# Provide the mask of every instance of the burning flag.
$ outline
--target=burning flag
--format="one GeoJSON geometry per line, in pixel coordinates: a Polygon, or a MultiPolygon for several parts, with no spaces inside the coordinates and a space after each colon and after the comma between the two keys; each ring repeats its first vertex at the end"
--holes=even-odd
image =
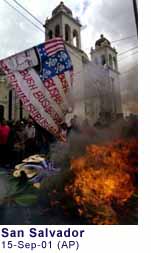
{"type": "Polygon", "coordinates": [[[6,75],[12,87],[24,105],[25,109],[38,124],[59,138],[63,138],[60,132],[60,125],[64,122],[65,116],[71,108],[70,99],[72,83],[72,76],[73,68],[71,60],[69,55],[64,45],[63,39],[58,37],[15,55],[7,58],[0,61],[0,67],[6,75]]]}

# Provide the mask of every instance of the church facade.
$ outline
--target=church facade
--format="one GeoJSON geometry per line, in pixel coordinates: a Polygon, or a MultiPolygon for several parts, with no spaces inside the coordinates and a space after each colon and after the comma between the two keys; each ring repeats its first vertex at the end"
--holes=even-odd
{"type": "MultiPolygon", "coordinates": [[[[88,119],[93,125],[101,115],[110,114],[121,114],[122,110],[120,90],[119,74],[118,70],[117,53],[115,49],[111,47],[110,43],[102,34],[100,39],[95,42],[95,49],[91,48],[91,61],[86,54],[81,48],[81,25],[78,18],[74,18],[70,9],[61,2],[52,12],[51,18],[47,18],[44,25],[45,29],[45,39],[46,41],[55,37],[62,37],[66,45],[66,47],[71,57],[74,69],[73,93],[74,103],[74,110],[71,116],[76,115],[83,120],[88,119]],[[104,75],[106,79],[102,81],[104,75]]],[[[8,84],[5,76],[0,72],[0,114],[4,116],[8,120],[17,120],[27,116],[23,109],[21,104],[16,97],[14,91],[11,91],[8,84]]]]}
{"type": "Polygon", "coordinates": [[[20,101],[16,95],[14,90],[12,90],[9,84],[5,75],[1,70],[0,73],[0,121],[4,118],[7,120],[14,120],[16,121],[22,119],[22,118],[27,116],[27,114],[23,109],[21,101],[20,101]]]}

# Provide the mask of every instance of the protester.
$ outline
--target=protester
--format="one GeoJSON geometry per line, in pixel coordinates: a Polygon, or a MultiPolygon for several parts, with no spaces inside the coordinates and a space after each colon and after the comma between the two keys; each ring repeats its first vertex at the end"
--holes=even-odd
{"type": "Polygon", "coordinates": [[[77,115],[74,115],[72,119],[71,117],[70,124],[70,126],[68,130],[70,134],[71,133],[80,133],[80,126],[78,120],[77,115]]]}
{"type": "Polygon", "coordinates": [[[36,149],[35,144],[36,146],[35,141],[35,127],[32,119],[30,118],[29,117],[27,124],[25,128],[25,132],[27,137],[25,151],[26,156],[27,156],[31,155],[35,153],[35,147],[36,149]]]}
{"type": "Polygon", "coordinates": [[[10,170],[15,162],[14,159],[14,155],[13,150],[14,152],[14,146],[16,131],[15,122],[13,121],[8,121],[8,125],[10,128],[10,132],[8,138],[8,145],[7,143],[8,147],[8,163],[10,166],[10,170]]]}
{"type": "Polygon", "coordinates": [[[15,133],[14,142],[13,151],[14,159],[16,164],[21,162],[22,160],[25,156],[25,146],[27,138],[27,135],[25,130],[24,123],[19,121],[17,123],[16,121],[15,129],[15,133]]]}
{"type": "Polygon", "coordinates": [[[61,134],[62,135],[64,140],[66,141],[67,140],[68,128],[67,124],[65,123],[64,123],[60,126],[60,130],[61,134]]]}
{"type": "Polygon", "coordinates": [[[30,118],[29,118],[26,126],[25,129],[27,137],[27,139],[34,139],[35,137],[35,127],[33,123],[33,120],[30,118]]]}

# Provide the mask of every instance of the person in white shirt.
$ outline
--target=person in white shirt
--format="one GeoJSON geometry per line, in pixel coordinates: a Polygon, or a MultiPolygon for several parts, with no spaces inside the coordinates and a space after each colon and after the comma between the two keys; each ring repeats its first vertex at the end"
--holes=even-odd
{"type": "Polygon", "coordinates": [[[33,123],[33,121],[30,117],[28,120],[28,122],[25,128],[26,138],[27,136],[26,145],[26,156],[29,155],[30,155],[34,154],[35,150],[35,127],[33,123]]]}
{"type": "Polygon", "coordinates": [[[35,127],[34,127],[32,119],[29,119],[27,124],[25,128],[25,132],[26,132],[27,139],[31,139],[35,138],[35,127]]]}

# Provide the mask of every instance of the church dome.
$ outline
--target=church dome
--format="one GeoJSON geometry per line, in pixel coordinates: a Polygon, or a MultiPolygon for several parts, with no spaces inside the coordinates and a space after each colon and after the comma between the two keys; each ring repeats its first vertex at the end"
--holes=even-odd
{"type": "Polygon", "coordinates": [[[111,46],[111,45],[110,41],[106,39],[103,35],[104,34],[101,34],[100,39],[97,40],[95,44],[95,47],[99,47],[104,46],[106,45],[111,46]]]}
{"type": "Polygon", "coordinates": [[[72,16],[72,11],[66,6],[65,6],[63,2],[59,2],[61,3],[52,11],[52,16],[56,15],[61,12],[63,12],[71,16],[72,16]]]}

